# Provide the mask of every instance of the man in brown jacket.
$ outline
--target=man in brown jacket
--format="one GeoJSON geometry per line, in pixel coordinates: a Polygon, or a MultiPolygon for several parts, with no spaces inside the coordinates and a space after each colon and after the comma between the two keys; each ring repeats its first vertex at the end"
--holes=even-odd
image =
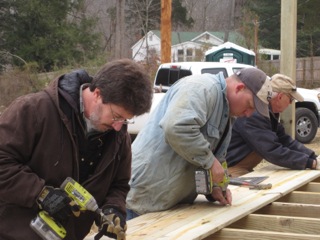
{"type": "Polygon", "coordinates": [[[53,81],[45,90],[18,98],[0,115],[0,239],[31,240],[41,239],[30,226],[30,222],[34,219],[41,210],[45,210],[52,217],[63,225],[67,232],[66,239],[79,240],[84,238],[88,233],[94,221],[100,226],[100,234],[119,239],[125,239],[126,221],[125,202],[129,187],[128,183],[131,171],[131,141],[127,129],[127,125],[133,117],[149,111],[152,99],[152,83],[139,64],[127,59],[123,59],[105,64],[94,77],[90,77],[84,70],[78,70],[61,76],[53,81]],[[114,220],[114,229],[103,222],[97,214],[89,211],[83,211],[78,217],[71,213],[76,210],[69,205],[70,199],[59,187],[67,177],[71,177],[77,181],[94,196],[100,208],[114,220]],[[39,203],[39,194],[47,192],[47,201],[39,203]]]}

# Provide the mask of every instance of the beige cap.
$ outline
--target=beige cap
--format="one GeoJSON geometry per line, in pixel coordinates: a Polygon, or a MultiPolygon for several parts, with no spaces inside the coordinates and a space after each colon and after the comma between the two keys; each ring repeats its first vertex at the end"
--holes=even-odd
{"type": "Polygon", "coordinates": [[[272,90],[275,92],[280,92],[289,94],[291,96],[298,101],[304,101],[304,98],[297,92],[297,88],[293,80],[289,77],[285,75],[281,74],[276,74],[271,77],[271,82],[272,90]]]}
{"type": "Polygon", "coordinates": [[[258,112],[264,116],[269,118],[269,111],[268,107],[269,101],[272,95],[272,89],[270,83],[269,77],[262,71],[259,69],[252,67],[247,67],[249,68],[244,68],[235,73],[240,80],[251,90],[254,95],[253,96],[255,108],[258,112]]]}

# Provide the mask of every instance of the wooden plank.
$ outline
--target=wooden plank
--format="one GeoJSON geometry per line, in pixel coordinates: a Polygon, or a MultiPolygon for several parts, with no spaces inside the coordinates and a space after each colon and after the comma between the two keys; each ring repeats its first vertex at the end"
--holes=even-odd
{"type": "Polygon", "coordinates": [[[314,204],[320,204],[320,193],[316,192],[309,192],[297,191],[293,191],[293,192],[282,197],[277,200],[277,202],[286,202],[295,203],[314,204]]]}
{"type": "Polygon", "coordinates": [[[320,182],[320,176],[319,178],[315,178],[312,182],[320,182]]]}
{"type": "Polygon", "coordinates": [[[274,215],[293,216],[300,217],[315,218],[319,218],[320,214],[320,205],[305,204],[285,203],[283,203],[275,202],[271,204],[264,207],[260,209],[255,212],[257,214],[267,214],[274,215]]]}
{"type": "Polygon", "coordinates": [[[264,206],[274,201],[320,176],[320,172],[308,170],[298,171],[289,170],[272,166],[246,175],[247,176],[271,176],[263,182],[273,184],[273,188],[269,190],[251,190],[241,187],[230,186],[233,196],[233,205],[228,207],[222,207],[202,201],[198,201],[194,204],[189,206],[179,206],[169,211],[158,213],[146,214],[135,219],[128,221],[128,235],[127,239],[202,239],[209,236],[215,232],[242,218],[264,206]]]}
{"type": "MultiPolygon", "coordinates": [[[[280,198],[285,195],[315,179],[320,178],[320,171],[303,170],[297,171],[285,169],[272,165],[263,168],[244,176],[252,177],[257,176],[269,176],[269,178],[262,183],[272,183],[272,189],[266,190],[250,190],[244,187],[230,186],[233,196],[233,202],[232,206],[221,206],[215,203],[208,203],[203,196],[199,196],[194,204],[186,205],[181,205],[166,211],[153,213],[149,213],[128,221],[127,240],[144,239],[144,240],[165,239],[185,240],[186,239],[203,239],[209,236],[248,215],[255,212],[280,198]]],[[[93,240],[93,237],[89,237],[84,240],[93,240]]],[[[109,238],[100,238],[103,240],[109,238]]]]}
{"type": "Polygon", "coordinates": [[[269,215],[255,214],[251,214],[247,216],[228,226],[228,228],[235,228],[265,231],[287,232],[291,233],[308,234],[320,234],[320,219],[297,217],[287,216],[269,215]]]}
{"type": "Polygon", "coordinates": [[[297,189],[297,191],[315,192],[320,192],[320,183],[318,182],[311,182],[297,189]]]}
{"type": "Polygon", "coordinates": [[[320,236],[318,235],[306,234],[286,233],[267,231],[261,231],[249,230],[239,229],[225,228],[220,231],[216,233],[209,237],[205,238],[205,240],[240,240],[238,239],[245,240],[277,240],[281,239],[300,240],[319,240],[320,236]]]}

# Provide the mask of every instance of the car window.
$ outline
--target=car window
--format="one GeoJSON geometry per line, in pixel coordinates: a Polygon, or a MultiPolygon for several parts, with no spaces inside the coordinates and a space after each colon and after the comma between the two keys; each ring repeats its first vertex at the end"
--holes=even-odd
{"type": "Polygon", "coordinates": [[[243,68],[238,67],[236,68],[232,68],[233,72],[234,73],[235,73],[243,68]]]}
{"type": "Polygon", "coordinates": [[[205,68],[207,69],[202,69],[201,72],[201,74],[207,73],[214,74],[219,74],[217,73],[222,72],[225,78],[229,77],[228,76],[227,72],[225,68],[205,68]]]}
{"type": "Polygon", "coordinates": [[[159,70],[157,74],[156,81],[156,85],[170,86],[173,84],[178,80],[183,77],[191,75],[193,73],[189,70],[181,69],[164,68],[159,70]]]}

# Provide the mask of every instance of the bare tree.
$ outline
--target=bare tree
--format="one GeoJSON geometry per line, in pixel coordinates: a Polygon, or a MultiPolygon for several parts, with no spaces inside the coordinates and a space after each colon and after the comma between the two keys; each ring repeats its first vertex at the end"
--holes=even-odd
{"type": "Polygon", "coordinates": [[[239,18],[239,16],[242,16],[242,7],[244,0],[227,0],[229,1],[221,0],[183,0],[183,5],[187,8],[189,16],[192,17],[195,23],[191,31],[226,31],[235,30],[236,25],[239,24],[234,20],[239,18]]]}
{"type": "MultiPolygon", "coordinates": [[[[99,21],[95,30],[103,34],[104,38],[104,50],[109,53],[110,58],[119,57],[131,57],[131,47],[151,30],[160,30],[160,26],[161,0],[86,0],[88,7],[88,14],[92,14],[99,17],[99,21]],[[125,19],[123,19],[123,10],[125,14],[125,19]]],[[[193,27],[188,29],[188,31],[227,31],[225,32],[234,31],[243,21],[239,21],[243,13],[242,8],[244,0],[192,0],[182,0],[182,5],[187,8],[188,17],[193,18],[194,22],[193,27]]],[[[185,27],[179,26],[175,31],[185,31],[185,27]]]]}
{"type": "MultiPolygon", "coordinates": [[[[129,26],[134,29],[140,34],[140,38],[146,35],[150,30],[159,29],[160,18],[161,10],[161,1],[157,0],[127,0],[128,7],[127,16],[129,26]]],[[[148,57],[149,49],[148,38],[145,38],[146,44],[146,54],[147,52],[146,60],[148,63],[149,55],[148,57]]]]}
{"type": "Polygon", "coordinates": [[[115,54],[115,42],[116,42],[115,38],[116,28],[116,4],[118,0],[86,0],[87,8],[87,14],[97,16],[99,20],[96,26],[96,28],[92,30],[98,32],[103,36],[103,44],[102,48],[110,58],[110,59],[114,58],[115,54]]]}
{"type": "Polygon", "coordinates": [[[115,57],[118,58],[122,58],[124,54],[123,55],[124,45],[124,37],[125,27],[125,17],[124,13],[125,7],[125,0],[118,0],[116,4],[116,25],[115,52],[115,57]]]}

